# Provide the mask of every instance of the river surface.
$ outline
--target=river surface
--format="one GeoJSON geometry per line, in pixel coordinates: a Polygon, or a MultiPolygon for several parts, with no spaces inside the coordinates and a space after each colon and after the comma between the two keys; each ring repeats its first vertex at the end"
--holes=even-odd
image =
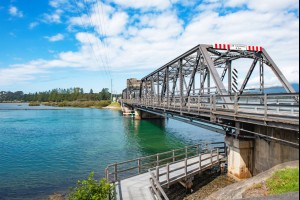
{"type": "Polygon", "coordinates": [[[180,122],[172,120],[135,120],[131,118],[123,117],[120,111],[101,109],[77,108],[58,108],[41,106],[37,107],[30,107],[26,104],[0,104],[0,199],[47,199],[48,195],[59,192],[66,193],[69,187],[75,186],[77,180],[85,179],[91,171],[95,171],[95,178],[102,178],[104,174],[104,169],[109,164],[182,147],[188,145],[204,142],[224,141],[223,135],[180,122]]]}

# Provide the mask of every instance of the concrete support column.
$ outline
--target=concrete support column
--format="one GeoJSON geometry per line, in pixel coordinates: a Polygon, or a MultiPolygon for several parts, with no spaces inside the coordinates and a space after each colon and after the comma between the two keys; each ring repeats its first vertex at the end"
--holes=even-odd
{"type": "Polygon", "coordinates": [[[134,118],[138,120],[141,120],[142,118],[142,111],[135,109],[134,110],[134,118]]]}
{"type": "Polygon", "coordinates": [[[135,114],[134,116],[136,120],[147,119],[164,119],[164,117],[159,115],[155,115],[155,114],[143,111],[136,109],[134,109],[134,114],[135,114]]]}
{"type": "Polygon", "coordinates": [[[228,148],[228,175],[234,178],[239,179],[245,179],[251,177],[252,177],[253,161],[253,141],[251,140],[235,139],[234,137],[230,136],[226,136],[225,139],[225,143],[227,144],[228,148]]]}

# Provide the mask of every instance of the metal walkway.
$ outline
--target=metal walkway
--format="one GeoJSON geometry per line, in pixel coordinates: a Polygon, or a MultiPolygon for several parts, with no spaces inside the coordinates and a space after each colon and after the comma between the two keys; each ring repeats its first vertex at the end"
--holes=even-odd
{"type": "Polygon", "coordinates": [[[226,152],[226,148],[223,143],[209,143],[211,144],[199,145],[195,145],[162,153],[114,164],[107,167],[105,171],[107,180],[115,184],[116,200],[140,200],[163,199],[168,199],[163,188],[167,188],[171,185],[180,182],[186,185],[187,188],[191,186],[193,177],[198,174],[215,166],[220,165],[220,162],[225,162],[226,152]],[[149,164],[156,167],[149,168],[144,172],[145,166],[149,166],[149,164]],[[145,162],[147,158],[149,162],[145,162]],[[150,158],[155,158],[154,161],[150,158]]]}

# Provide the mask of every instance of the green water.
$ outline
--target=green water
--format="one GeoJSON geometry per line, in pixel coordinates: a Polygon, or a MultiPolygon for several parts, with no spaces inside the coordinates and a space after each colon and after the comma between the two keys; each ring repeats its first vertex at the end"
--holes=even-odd
{"type": "Polygon", "coordinates": [[[97,178],[103,177],[105,167],[109,164],[135,158],[141,156],[148,155],[206,141],[222,141],[224,136],[209,131],[173,120],[136,120],[124,117],[119,111],[94,109],[75,109],[71,108],[54,110],[33,110],[25,104],[0,104],[0,195],[0,199],[42,199],[55,192],[67,192],[69,186],[74,186],[77,180],[86,178],[91,171],[95,172],[97,178]]]}

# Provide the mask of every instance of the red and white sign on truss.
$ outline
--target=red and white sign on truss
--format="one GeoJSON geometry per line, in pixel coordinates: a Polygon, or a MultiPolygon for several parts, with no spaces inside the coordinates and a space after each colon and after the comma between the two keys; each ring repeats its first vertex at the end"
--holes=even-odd
{"type": "Polygon", "coordinates": [[[253,51],[258,51],[258,52],[263,50],[263,47],[261,46],[253,46],[238,44],[215,44],[212,46],[216,49],[227,50],[236,50],[253,51]]]}

